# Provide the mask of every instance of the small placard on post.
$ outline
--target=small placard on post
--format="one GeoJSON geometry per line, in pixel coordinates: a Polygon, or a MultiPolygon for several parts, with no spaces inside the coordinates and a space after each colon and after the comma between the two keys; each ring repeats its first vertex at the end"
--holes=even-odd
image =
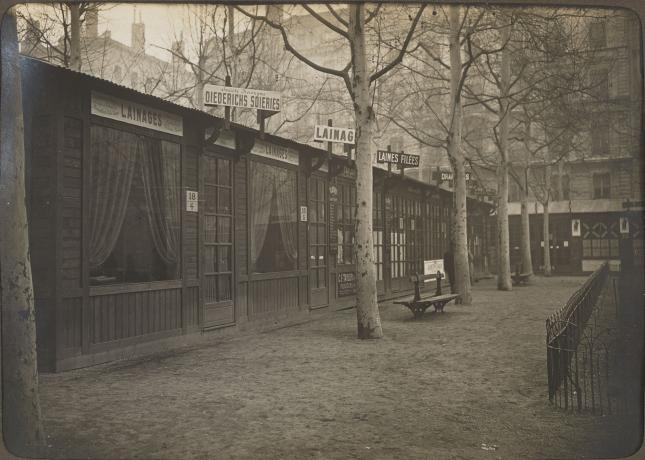
{"type": "Polygon", "coordinates": [[[198,193],[197,191],[193,191],[187,190],[186,193],[186,211],[189,212],[198,212],[198,193]]]}

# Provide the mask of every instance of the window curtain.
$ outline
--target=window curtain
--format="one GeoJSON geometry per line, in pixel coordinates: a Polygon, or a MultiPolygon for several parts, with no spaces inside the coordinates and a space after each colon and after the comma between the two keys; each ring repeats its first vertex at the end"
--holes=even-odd
{"type": "Polygon", "coordinates": [[[92,183],[90,188],[89,225],[89,262],[91,270],[104,263],[113,250],[118,239],[125,216],[140,144],[136,136],[112,129],[99,127],[91,127],[91,156],[89,168],[89,172],[92,183]]]}
{"type": "Polygon", "coordinates": [[[251,198],[250,203],[251,223],[251,249],[250,247],[252,265],[256,264],[265,241],[268,228],[271,209],[271,202],[273,198],[275,176],[274,173],[275,168],[261,163],[251,162],[251,198]]]}
{"type": "Polygon", "coordinates": [[[297,193],[295,189],[295,179],[289,176],[291,172],[285,169],[276,168],[276,175],[275,186],[276,200],[283,245],[287,256],[291,262],[295,262],[297,257],[297,236],[296,232],[297,228],[296,222],[297,222],[296,210],[297,202],[297,193]]]}
{"type": "Polygon", "coordinates": [[[147,140],[141,150],[140,158],[142,178],[146,202],[146,212],[154,245],[159,255],[165,263],[175,267],[175,276],[179,275],[179,246],[180,242],[179,221],[179,184],[180,180],[179,149],[178,145],[166,142],[147,140]]]}

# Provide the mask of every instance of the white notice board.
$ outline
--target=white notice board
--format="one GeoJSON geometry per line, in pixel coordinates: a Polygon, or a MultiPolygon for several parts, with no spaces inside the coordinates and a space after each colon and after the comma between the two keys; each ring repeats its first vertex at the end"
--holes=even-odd
{"type": "Polygon", "coordinates": [[[435,260],[424,260],[424,275],[436,275],[437,271],[441,272],[443,279],[446,276],[444,268],[443,259],[437,259],[435,260]]]}

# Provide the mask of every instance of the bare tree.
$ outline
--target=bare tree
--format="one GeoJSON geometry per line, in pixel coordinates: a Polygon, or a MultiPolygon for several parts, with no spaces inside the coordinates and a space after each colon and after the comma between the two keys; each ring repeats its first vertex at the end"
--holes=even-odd
{"type": "Polygon", "coordinates": [[[0,125],[1,140],[0,159],[0,252],[0,297],[2,332],[2,397],[4,438],[9,448],[19,455],[37,455],[44,446],[44,437],[39,400],[34,299],[28,239],[28,227],[25,194],[25,171],[24,126],[22,108],[20,64],[19,60],[15,12],[11,8],[5,15],[2,27],[2,73],[0,125]]]}
{"type": "Polygon", "coordinates": [[[373,189],[372,166],[372,141],[375,118],[370,92],[373,83],[391,70],[402,61],[425,6],[421,6],[414,17],[410,16],[411,22],[401,47],[389,61],[370,72],[368,68],[368,51],[366,41],[366,25],[380,12],[381,6],[376,6],[372,11],[366,12],[365,4],[350,4],[346,16],[329,6],[333,19],[328,19],[306,4],[302,6],[312,17],[346,41],[350,49],[350,60],[341,68],[328,67],[316,62],[298,50],[297,45],[291,42],[288,32],[283,23],[271,19],[266,16],[252,13],[238,6],[238,10],[251,19],[263,21],[270,27],[280,32],[285,48],[299,60],[317,71],[342,79],[353,103],[355,125],[357,130],[356,151],[357,181],[357,194],[354,247],[357,269],[357,326],[359,338],[382,338],[382,330],[376,295],[376,277],[373,251],[372,218],[372,199],[373,189]]]}

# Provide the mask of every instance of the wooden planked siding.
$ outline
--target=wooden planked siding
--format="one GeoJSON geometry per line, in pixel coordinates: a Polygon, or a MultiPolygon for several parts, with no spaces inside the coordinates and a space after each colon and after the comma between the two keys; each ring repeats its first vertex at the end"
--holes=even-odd
{"type": "Polygon", "coordinates": [[[90,300],[90,311],[91,321],[90,342],[95,344],[176,329],[181,327],[181,288],[145,291],[92,296],[90,300]]]}
{"type": "Polygon", "coordinates": [[[241,160],[234,163],[234,189],[235,223],[235,240],[236,264],[239,269],[239,273],[243,275],[247,274],[247,259],[248,255],[247,240],[247,218],[248,214],[247,197],[247,160],[241,160]]]}
{"type": "Polygon", "coordinates": [[[195,286],[196,287],[190,287],[186,289],[184,298],[183,307],[186,311],[186,326],[196,326],[199,322],[199,288],[195,286]]]}
{"type": "Polygon", "coordinates": [[[28,216],[29,220],[29,233],[31,261],[36,298],[48,298],[53,295],[56,274],[55,265],[55,199],[56,195],[55,188],[56,152],[55,133],[56,124],[54,118],[50,116],[44,116],[34,119],[34,126],[38,128],[37,135],[33,135],[31,154],[30,203],[28,216]]]}
{"type": "Polygon", "coordinates": [[[299,285],[297,277],[289,278],[253,281],[250,285],[249,292],[249,313],[250,319],[270,313],[275,313],[291,311],[298,309],[299,295],[299,285]]]}
{"type": "Polygon", "coordinates": [[[64,117],[64,137],[62,163],[62,227],[61,231],[62,285],[63,289],[81,287],[81,273],[82,265],[81,242],[82,210],[82,121],[74,118],[64,117]]]}
{"type": "Polygon", "coordinates": [[[63,348],[81,348],[82,322],[82,297],[77,298],[71,298],[63,299],[61,307],[61,318],[62,322],[60,334],[60,343],[63,348]]]}
{"type": "MultiPolygon", "coordinates": [[[[199,275],[198,264],[199,241],[198,234],[198,213],[192,212],[188,212],[184,210],[184,223],[183,227],[184,243],[183,261],[185,268],[185,276],[189,279],[197,279],[199,275]]],[[[183,182],[186,190],[198,191],[198,156],[194,148],[189,147],[184,154],[183,182]]],[[[185,195],[182,199],[182,203],[185,201],[185,195]]]]}

